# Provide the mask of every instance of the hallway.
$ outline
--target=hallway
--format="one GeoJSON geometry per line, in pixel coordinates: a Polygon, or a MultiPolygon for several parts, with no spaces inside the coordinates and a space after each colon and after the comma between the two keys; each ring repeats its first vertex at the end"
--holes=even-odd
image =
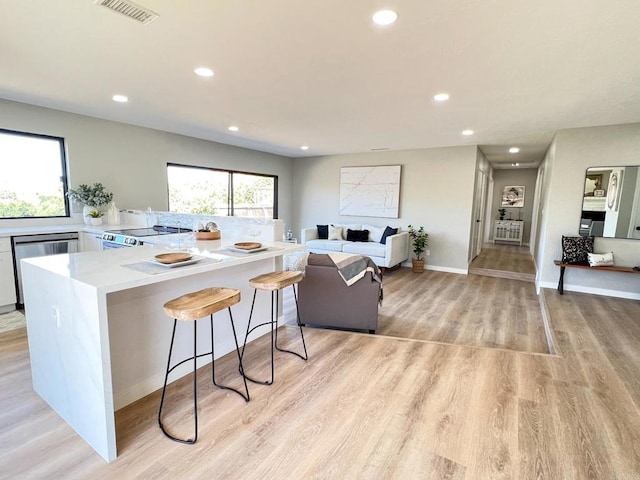
{"type": "Polygon", "coordinates": [[[469,274],[496,277],[531,282],[535,282],[536,271],[532,256],[529,251],[529,247],[512,245],[485,243],[481,252],[471,263],[469,270],[469,274]]]}

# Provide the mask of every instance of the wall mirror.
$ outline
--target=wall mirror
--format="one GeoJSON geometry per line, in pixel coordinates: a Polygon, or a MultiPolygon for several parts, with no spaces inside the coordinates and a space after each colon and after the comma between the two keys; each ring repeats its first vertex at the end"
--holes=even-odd
{"type": "Polygon", "coordinates": [[[640,165],[631,166],[591,167],[587,169],[585,176],[579,234],[585,236],[593,236],[611,238],[640,239],[640,165]]]}

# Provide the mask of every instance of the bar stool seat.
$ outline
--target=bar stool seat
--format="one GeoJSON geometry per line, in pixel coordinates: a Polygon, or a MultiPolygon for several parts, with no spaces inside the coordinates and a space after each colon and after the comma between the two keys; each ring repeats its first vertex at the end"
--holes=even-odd
{"type": "Polygon", "coordinates": [[[215,386],[235,392],[248,402],[250,398],[246,378],[243,378],[244,386],[244,393],[232,387],[218,384],[215,377],[215,366],[213,314],[224,309],[228,309],[232,329],[236,346],[240,370],[242,371],[242,361],[234,323],[230,307],[240,302],[240,291],[236,289],[220,287],[213,287],[186,294],[165,303],[163,307],[166,314],[174,319],[173,329],[159,411],[158,416],[158,422],[161,429],[168,438],[181,443],[193,444],[197,441],[198,433],[197,402],[197,359],[210,354],[212,359],[212,381],[215,386]],[[189,360],[193,360],[193,388],[194,410],[194,437],[190,439],[181,439],[169,433],[165,428],[162,422],[162,413],[169,373],[176,368],[189,360]],[[171,366],[171,359],[177,324],[178,321],[193,321],[193,355],[171,366]],[[211,343],[211,352],[197,354],[197,320],[208,315],[210,319],[211,343]]]}
{"type": "Polygon", "coordinates": [[[243,360],[247,344],[247,340],[250,333],[259,327],[266,325],[271,325],[271,380],[264,381],[260,381],[248,376],[241,365],[241,372],[245,378],[255,383],[266,385],[273,385],[275,371],[274,364],[274,350],[292,354],[297,356],[306,362],[308,359],[308,355],[299,313],[295,284],[299,283],[303,278],[302,272],[298,271],[277,271],[260,275],[249,280],[250,286],[254,288],[254,294],[242,352],[240,356],[243,360]],[[290,350],[283,349],[278,346],[277,340],[279,291],[289,286],[292,287],[296,304],[297,322],[300,332],[304,355],[290,350]],[[256,295],[258,290],[271,291],[271,320],[251,327],[252,315],[254,310],[256,295]]]}

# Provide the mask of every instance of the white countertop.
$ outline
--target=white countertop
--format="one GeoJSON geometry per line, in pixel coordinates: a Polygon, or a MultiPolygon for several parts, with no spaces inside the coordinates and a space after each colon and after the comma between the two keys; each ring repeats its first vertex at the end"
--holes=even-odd
{"type": "Polygon", "coordinates": [[[134,228],[141,228],[141,225],[109,225],[105,224],[98,226],[92,226],[84,224],[62,224],[60,225],[34,226],[24,226],[8,228],[0,228],[0,237],[6,237],[22,235],[32,235],[53,233],[74,232],[79,232],[102,233],[108,230],[114,230],[134,228]]]}
{"type": "Polygon", "coordinates": [[[225,239],[213,241],[198,241],[189,249],[184,248],[180,251],[188,251],[194,255],[219,260],[215,263],[204,260],[198,263],[173,268],[161,267],[167,270],[157,274],[151,274],[138,271],[122,266],[151,261],[156,254],[177,251],[173,244],[167,245],[158,244],[91,252],[56,255],[25,259],[21,262],[27,262],[66,278],[94,287],[101,293],[108,293],[180,278],[196,274],[213,271],[275,257],[306,249],[303,245],[281,242],[262,242],[269,248],[265,251],[247,254],[235,254],[225,249],[237,241],[242,241],[247,239],[225,239]]]}

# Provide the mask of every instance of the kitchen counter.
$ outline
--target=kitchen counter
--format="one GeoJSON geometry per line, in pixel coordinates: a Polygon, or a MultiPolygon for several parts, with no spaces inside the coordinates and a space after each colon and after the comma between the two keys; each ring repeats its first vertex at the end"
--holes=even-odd
{"type": "Polygon", "coordinates": [[[108,230],[134,228],[140,228],[140,225],[109,225],[105,224],[98,226],[92,226],[84,224],[65,224],[61,225],[26,226],[6,228],[0,228],[0,237],[6,237],[22,235],[31,235],[68,232],[77,232],[102,233],[108,230]]]}
{"type": "MultiPolygon", "coordinates": [[[[34,390],[107,461],[115,460],[117,453],[114,411],[162,387],[173,321],[163,311],[162,304],[177,296],[211,286],[238,288],[241,292],[241,302],[232,308],[240,342],[247,327],[252,291],[247,280],[262,273],[281,268],[283,255],[303,250],[304,246],[282,242],[262,242],[270,248],[263,252],[247,254],[230,252],[227,248],[235,239],[191,243],[190,252],[203,258],[199,263],[172,268],[158,266],[148,262],[158,253],[176,250],[169,234],[156,245],[26,259],[22,261],[26,313],[34,390]]],[[[226,355],[235,348],[227,313],[221,312],[216,315],[216,356],[226,355]]],[[[191,329],[185,325],[174,346],[174,358],[187,358],[192,348],[191,329]]],[[[260,323],[268,321],[270,314],[270,295],[258,295],[254,315],[260,323]]],[[[198,352],[211,351],[210,336],[198,334],[198,352]]],[[[185,364],[175,370],[173,380],[190,372],[190,366],[185,364]]],[[[249,340],[268,332],[268,325],[263,325],[249,340]]]]}

